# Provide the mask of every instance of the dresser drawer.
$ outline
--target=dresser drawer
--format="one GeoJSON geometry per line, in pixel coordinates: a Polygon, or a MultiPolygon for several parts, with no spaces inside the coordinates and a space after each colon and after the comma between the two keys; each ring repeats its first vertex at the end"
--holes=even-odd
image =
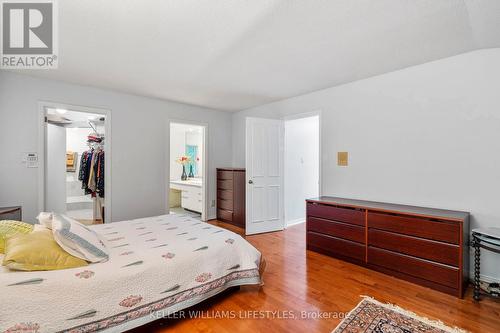
{"type": "Polygon", "coordinates": [[[197,212],[201,213],[202,209],[202,201],[200,198],[193,196],[188,196],[182,195],[181,200],[181,206],[186,209],[197,212]]]}
{"type": "Polygon", "coordinates": [[[307,215],[346,223],[360,225],[365,226],[365,214],[363,211],[349,208],[344,208],[308,202],[307,207],[307,215]]]}
{"type": "Polygon", "coordinates": [[[390,231],[397,233],[425,238],[455,244],[459,244],[460,236],[460,229],[459,224],[449,221],[445,221],[416,217],[412,217],[401,215],[393,215],[380,213],[368,212],[368,227],[373,228],[390,231]]]}
{"type": "Polygon", "coordinates": [[[411,236],[402,235],[370,228],[368,232],[368,244],[380,248],[421,258],[453,266],[458,267],[460,262],[460,248],[456,245],[418,238],[411,236]]]}
{"type": "Polygon", "coordinates": [[[372,264],[394,271],[443,285],[452,288],[459,288],[459,269],[452,267],[416,258],[386,250],[381,249],[370,246],[368,249],[368,263],[372,264]]]}
{"type": "Polygon", "coordinates": [[[218,210],[217,208],[217,218],[220,220],[232,222],[233,220],[233,212],[231,211],[224,210],[219,208],[218,210]]]}
{"type": "Polygon", "coordinates": [[[224,180],[233,180],[233,171],[222,170],[218,170],[217,173],[217,179],[224,180]]]}
{"type": "Polygon", "coordinates": [[[309,217],[307,220],[307,230],[349,240],[361,243],[365,243],[365,228],[360,226],[332,221],[313,217],[309,217]]]}
{"type": "Polygon", "coordinates": [[[316,232],[308,231],[307,234],[307,247],[312,250],[317,251],[328,254],[334,256],[339,255],[337,256],[347,257],[361,261],[363,261],[365,257],[365,246],[358,243],[330,236],[317,233],[316,232]]]}
{"type": "Polygon", "coordinates": [[[201,187],[193,186],[185,186],[183,190],[183,193],[186,192],[188,196],[195,198],[200,199],[202,195],[201,187]]]}
{"type": "Polygon", "coordinates": [[[223,200],[219,199],[217,202],[217,207],[221,209],[226,210],[232,211],[233,209],[233,201],[231,200],[223,200]]]}
{"type": "Polygon", "coordinates": [[[217,198],[225,200],[233,200],[233,191],[229,190],[220,190],[220,188],[217,192],[217,198]]]}
{"type": "Polygon", "coordinates": [[[233,188],[233,180],[217,180],[217,189],[228,190],[232,190],[233,188]]]}

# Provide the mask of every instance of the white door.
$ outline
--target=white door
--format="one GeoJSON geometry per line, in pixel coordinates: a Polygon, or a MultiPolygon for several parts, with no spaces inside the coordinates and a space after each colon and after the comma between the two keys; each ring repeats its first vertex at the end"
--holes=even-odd
{"type": "Polygon", "coordinates": [[[283,198],[284,196],[283,188],[284,132],[284,122],[281,120],[257,118],[246,118],[246,234],[253,234],[280,230],[284,230],[283,198]]]}
{"type": "Polygon", "coordinates": [[[45,200],[45,211],[61,213],[66,213],[66,128],[47,123],[46,150],[45,200]]]}

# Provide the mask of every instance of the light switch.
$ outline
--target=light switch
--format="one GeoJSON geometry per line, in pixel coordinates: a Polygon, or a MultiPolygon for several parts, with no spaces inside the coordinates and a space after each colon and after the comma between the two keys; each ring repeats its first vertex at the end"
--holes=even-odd
{"type": "Polygon", "coordinates": [[[348,166],[348,152],[338,152],[338,166],[348,166]]]}

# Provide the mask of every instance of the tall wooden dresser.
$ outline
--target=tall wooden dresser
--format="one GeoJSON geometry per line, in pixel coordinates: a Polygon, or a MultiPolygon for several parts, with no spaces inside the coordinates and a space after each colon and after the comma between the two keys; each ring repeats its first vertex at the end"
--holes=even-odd
{"type": "Polygon", "coordinates": [[[393,276],[462,298],[468,282],[469,266],[469,213],[465,212],[436,209],[331,197],[322,197],[307,200],[307,249],[319,252],[364,266],[393,276]]]}
{"type": "Polygon", "coordinates": [[[246,184],[245,169],[237,168],[217,168],[217,219],[222,221],[227,222],[242,228],[245,228],[245,200],[246,184]]]}

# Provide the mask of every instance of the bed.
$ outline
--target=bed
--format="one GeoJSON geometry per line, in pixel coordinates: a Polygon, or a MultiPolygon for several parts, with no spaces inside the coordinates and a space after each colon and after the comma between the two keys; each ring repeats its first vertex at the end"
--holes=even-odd
{"type": "Polygon", "coordinates": [[[185,215],[165,215],[95,226],[91,227],[103,237],[110,251],[110,259],[104,263],[92,264],[84,267],[55,271],[13,272],[0,265],[0,294],[2,298],[0,313],[0,332],[96,332],[121,332],[141,325],[189,307],[234,286],[262,284],[259,270],[261,266],[261,253],[240,236],[228,230],[202,222],[185,215]]]}

